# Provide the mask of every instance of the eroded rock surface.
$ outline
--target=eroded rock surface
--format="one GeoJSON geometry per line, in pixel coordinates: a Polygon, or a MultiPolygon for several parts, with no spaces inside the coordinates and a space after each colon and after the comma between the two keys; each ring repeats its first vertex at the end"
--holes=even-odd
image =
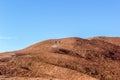
{"type": "Polygon", "coordinates": [[[55,39],[43,41],[30,46],[22,50],[0,54],[0,78],[4,80],[10,79],[11,80],[120,80],[120,38],[118,37],[97,37],[86,39],[84,39],[76,37],[73,37],[71,38],[55,39]]]}

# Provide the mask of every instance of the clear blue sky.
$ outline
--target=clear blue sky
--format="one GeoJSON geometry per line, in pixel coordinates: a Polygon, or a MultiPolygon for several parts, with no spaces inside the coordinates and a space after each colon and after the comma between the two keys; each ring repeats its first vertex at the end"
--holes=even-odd
{"type": "Polygon", "coordinates": [[[0,52],[5,51],[20,49],[37,42],[47,39],[53,38],[70,37],[75,36],[84,38],[96,36],[120,36],[120,0],[0,0],[0,52]]]}

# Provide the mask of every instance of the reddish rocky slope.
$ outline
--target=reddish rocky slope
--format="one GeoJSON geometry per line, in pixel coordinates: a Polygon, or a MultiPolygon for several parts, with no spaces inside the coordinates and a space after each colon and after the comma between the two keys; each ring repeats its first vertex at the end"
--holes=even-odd
{"type": "Polygon", "coordinates": [[[14,80],[17,78],[21,80],[28,80],[25,78],[28,78],[32,80],[77,80],[120,80],[120,38],[118,37],[97,37],[86,39],[84,39],[75,37],[73,38],[55,39],[43,41],[30,46],[22,50],[13,52],[5,53],[0,55],[0,71],[1,79],[6,77],[10,79],[11,78],[14,80]]]}

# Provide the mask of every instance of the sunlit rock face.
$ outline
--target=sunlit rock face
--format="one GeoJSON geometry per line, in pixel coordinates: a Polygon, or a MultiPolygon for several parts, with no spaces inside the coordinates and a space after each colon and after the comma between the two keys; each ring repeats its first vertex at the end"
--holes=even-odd
{"type": "Polygon", "coordinates": [[[18,51],[8,52],[1,54],[0,55],[0,79],[23,80],[120,80],[120,75],[119,77],[120,71],[120,38],[118,37],[96,37],[85,39],[80,38],[76,37],[70,37],[72,38],[53,39],[40,42],[32,45],[24,49],[18,51]]]}

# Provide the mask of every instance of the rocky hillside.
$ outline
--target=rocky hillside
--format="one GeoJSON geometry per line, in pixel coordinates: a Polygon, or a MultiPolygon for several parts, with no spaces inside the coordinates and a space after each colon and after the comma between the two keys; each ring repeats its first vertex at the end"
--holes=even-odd
{"type": "Polygon", "coordinates": [[[120,80],[120,37],[97,37],[85,39],[80,38],[76,37],[71,37],[73,38],[54,39],[48,40],[34,44],[22,50],[10,52],[5,52],[7,53],[0,54],[0,73],[1,79],[23,80],[120,80]]]}

